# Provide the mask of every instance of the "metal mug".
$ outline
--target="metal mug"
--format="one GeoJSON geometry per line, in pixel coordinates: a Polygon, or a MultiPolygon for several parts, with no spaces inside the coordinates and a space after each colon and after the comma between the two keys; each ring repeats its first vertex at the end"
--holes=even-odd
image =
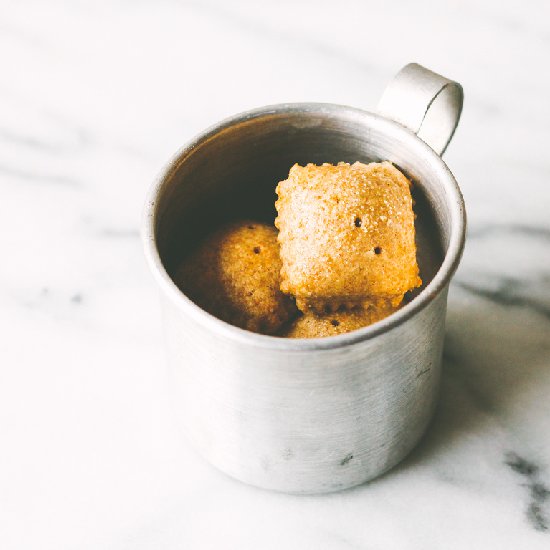
{"type": "Polygon", "coordinates": [[[225,120],[196,137],[177,154],[152,188],[145,209],[143,235],[147,260],[161,291],[167,354],[173,377],[179,418],[190,441],[209,462],[231,476],[254,486],[290,493],[323,493],[349,488],[378,476],[401,461],[420,439],[430,421],[437,400],[449,282],[460,261],[465,239],[465,214],[463,200],[456,181],[441,158],[459,120],[463,98],[461,85],[412,63],[403,68],[386,89],[376,113],[333,104],[283,104],[256,109],[225,120]],[[187,249],[213,226],[230,217],[274,219],[274,189],[293,164],[390,160],[413,180],[419,261],[424,284],[420,292],[397,312],[374,325],[343,335],[312,339],[288,339],[252,333],[230,325],[203,311],[180,291],[169,276],[187,249]]]}

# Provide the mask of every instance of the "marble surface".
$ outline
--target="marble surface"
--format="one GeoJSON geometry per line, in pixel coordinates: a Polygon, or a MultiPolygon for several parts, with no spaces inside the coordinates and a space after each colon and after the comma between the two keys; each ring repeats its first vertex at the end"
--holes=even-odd
{"type": "Polygon", "coordinates": [[[550,547],[550,110],[550,5],[545,1],[362,2],[358,1],[192,2],[119,0],[110,2],[1,2],[0,7],[0,238],[2,257],[0,276],[0,548],[11,549],[336,549],[546,549],[550,547]],[[144,263],[139,236],[141,207],[148,186],[170,155],[196,132],[223,117],[263,104],[287,101],[326,101],[372,108],[393,73],[414,60],[462,82],[467,95],[463,120],[445,157],[464,190],[470,221],[466,254],[451,288],[441,403],[426,439],[406,461],[381,479],[347,492],[319,497],[293,497],[256,490],[226,478],[200,460],[182,438],[174,422],[163,364],[157,291],[144,263]]]}

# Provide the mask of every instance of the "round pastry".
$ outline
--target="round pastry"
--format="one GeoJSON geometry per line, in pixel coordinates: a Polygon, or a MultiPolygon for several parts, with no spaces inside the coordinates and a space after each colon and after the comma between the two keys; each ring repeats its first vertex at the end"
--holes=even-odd
{"type": "Polygon", "coordinates": [[[201,242],[197,248],[182,262],[174,277],[176,283],[183,292],[198,305],[213,315],[229,323],[251,331],[268,334],[274,334],[296,314],[296,308],[292,299],[281,292],[280,287],[281,263],[276,229],[267,225],[252,221],[242,221],[229,224],[217,230],[201,242]]]}

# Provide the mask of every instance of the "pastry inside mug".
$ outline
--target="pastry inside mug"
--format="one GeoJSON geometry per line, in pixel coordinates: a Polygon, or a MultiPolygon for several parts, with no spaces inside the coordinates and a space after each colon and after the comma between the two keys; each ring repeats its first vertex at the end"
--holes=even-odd
{"type": "Polygon", "coordinates": [[[297,312],[293,299],[281,292],[280,287],[281,264],[276,228],[256,221],[245,220],[228,224],[219,228],[202,241],[194,251],[184,259],[176,273],[175,280],[181,290],[186,294],[198,305],[213,315],[236,326],[255,332],[270,334],[276,334],[284,324],[296,316],[297,312]]]}
{"type": "Polygon", "coordinates": [[[390,305],[382,306],[370,306],[355,307],[349,310],[342,310],[331,313],[317,314],[311,311],[304,314],[299,317],[285,330],[281,334],[281,336],[292,338],[313,338],[333,336],[353,331],[372,324],[383,319],[398,309],[390,305]]]}
{"type": "Polygon", "coordinates": [[[222,320],[251,331],[291,338],[306,338],[332,336],[352,331],[379,321],[398,309],[406,293],[421,285],[416,255],[414,216],[410,181],[389,162],[364,164],[357,162],[352,164],[292,166],[287,179],[278,183],[275,227],[254,221],[237,221],[219,228],[202,241],[182,262],[175,276],[176,284],[199,306],[222,320]]]}
{"type": "Polygon", "coordinates": [[[292,166],[287,179],[279,183],[277,189],[278,199],[276,203],[278,214],[275,224],[278,228],[282,263],[282,291],[295,296],[299,310],[322,312],[340,307],[399,306],[406,292],[421,285],[416,257],[414,218],[409,180],[389,162],[365,164],[357,162],[353,164],[292,166]]]}

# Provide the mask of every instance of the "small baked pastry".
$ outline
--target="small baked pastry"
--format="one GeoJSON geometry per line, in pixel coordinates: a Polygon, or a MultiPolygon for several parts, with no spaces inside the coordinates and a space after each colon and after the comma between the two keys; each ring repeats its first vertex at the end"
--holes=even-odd
{"type": "Polygon", "coordinates": [[[282,333],[283,337],[296,338],[314,338],[332,336],[349,332],[365,327],[383,319],[398,309],[390,306],[382,307],[376,307],[372,306],[366,309],[361,309],[357,308],[349,311],[339,311],[329,314],[318,315],[312,312],[308,312],[297,319],[282,333]]]}
{"type": "Polygon", "coordinates": [[[209,236],[183,261],[174,278],[176,283],[184,293],[198,305],[213,315],[229,323],[251,331],[268,334],[274,334],[297,313],[293,300],[281,292],[280,287],[281,264],[277,239],[277,232],[275,228],[261,223],[250,221],[243,221],[229,224],[217,230],[209,236]]]}
{"type": "Polygon", "coordinates": [[[401,302],[406,292],[421,285],[416,257],[414,218],[409,180],[389,162],[364,164],[357,162],[353,164],[292,166],[287,180],[280,182],[277,188],[278,199],[276,203],[278,214],[275,224],[279,230],[280,251],[282,260],[281,291],[295,296],[298,308],[305,312],[312,310],[318,312],[334,311],[343,306],[349,308],[360,305],[367,309],[369,305],[396,307],[401,302]]]}

